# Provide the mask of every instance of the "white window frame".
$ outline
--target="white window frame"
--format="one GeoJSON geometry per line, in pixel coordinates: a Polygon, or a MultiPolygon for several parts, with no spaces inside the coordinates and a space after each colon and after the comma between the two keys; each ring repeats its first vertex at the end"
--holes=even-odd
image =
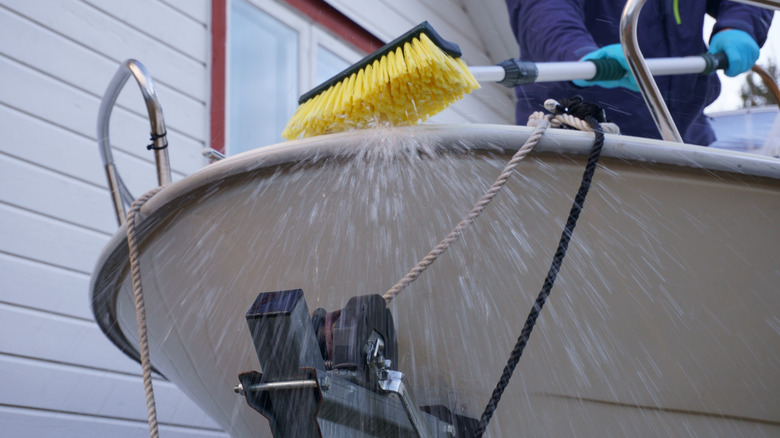
{"type": "Polygon", "coordinates": [[[309,54],[310,66],[308,73],[309,80],[308,85],[305,89],[307,91],[318,85],[315,81],[317,68],[317,55],[316,50],[319,45],[332,52],[337,54],[352,65],[364,57],[363,54],[347,45],[342,41],[334,37],[329,33],[313,24],[312,26],[311,39],[309,46],[310,53],[309,54]]]}
{"type": "Polygon", "coordinates": [[[233,1],[243,1],[267,14],[298,33],[298,63],[299,67],[298,96],[315,87],[315,82],[317,67],[316,49],[319,45],[345,59],[351,65],[361,59],[364,55],[326,30],[318,23],[310,19],[288,5],[271,0],[226,0],[226,22],[227,30],[225,38],[226,49],[225,58],[225,106],[224,111],[225,149],[227,154],[231,154],[230,136],[230,94],[231,86],[230,82],[231,74],[231,34],[230,30],[231,22],[231,10],[233,1]]]}

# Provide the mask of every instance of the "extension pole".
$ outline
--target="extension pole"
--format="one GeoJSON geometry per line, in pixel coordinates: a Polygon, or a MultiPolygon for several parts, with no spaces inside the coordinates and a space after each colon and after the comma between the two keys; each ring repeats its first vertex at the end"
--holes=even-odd
{"type": "MultiPolygon", "coordinates": [[[[582,62],[557,62],[537,63],[521,61],[512,59],[493,66],[477,66],[469,67],[470,72],[480,82],[497,82],[501,83],[506,80],[511,81],[505,85],[513,87],[518,85],[530,83],[582,80],[591,80],[597,75],[598,67],[594,61],[582,62]],[[521,71],[519,84],[506,77],[511,74],[507,68],[516,68],[521,71]]],[[[653,76],[689,74],[707,74],[718,68],[723,68],[721,57],[700,55],[685,57],[657,58],[645,60],[653,76]]]]}

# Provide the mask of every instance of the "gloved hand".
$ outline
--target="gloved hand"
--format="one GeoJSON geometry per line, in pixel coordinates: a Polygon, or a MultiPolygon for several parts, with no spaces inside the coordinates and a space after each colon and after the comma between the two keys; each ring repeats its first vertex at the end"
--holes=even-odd
{"type": "Polygon", "coordinates": [[[636,80],[631,72],[620,44],[614,44],[605,46],[584,56],[580,61],[586,61],[590,59],[594,59],[611,58],[617,60],[626,72],[625,76],[618,80],[591,81],[583,80],[574,80],[573,83],[578,86],[585,87],[597,85],[606,88],[610,88],[623,87],[635,91],[639,91],[636,80]]]}
{"type": "Polygon", "coordinates": [[[726,75],[732,77],[736,76],[751,69],[759,57],[759,46],[748,33],[737,29],[726,29],[719,32],[711,38],[710,44],[708,52],[713,53],[724,52],[727,57],[729,62],[729,66],[725,71],[726,75]]]}

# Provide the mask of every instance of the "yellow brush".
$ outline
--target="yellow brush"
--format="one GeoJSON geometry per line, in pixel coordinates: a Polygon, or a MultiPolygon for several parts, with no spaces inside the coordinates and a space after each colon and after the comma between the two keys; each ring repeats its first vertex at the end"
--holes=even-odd
{"type": "Polygon", "coordinates": [[[462,53],[456,44],[443,40],[428,23],[424,22],[304,95],[299,100],[299,106],[281,135],[288,140],[357,128],[363,128],[385,123],[396,125],[416,124],[441,111],[480,86],[460,57],[462,53]]]}

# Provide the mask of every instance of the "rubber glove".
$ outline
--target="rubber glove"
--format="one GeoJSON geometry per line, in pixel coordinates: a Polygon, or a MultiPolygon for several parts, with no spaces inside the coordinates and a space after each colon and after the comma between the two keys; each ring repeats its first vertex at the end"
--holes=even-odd
{"type": "Polygon", "coordinates": [[[617,60],[626,72],[625,76],[618,80],[595,81],[579,80],[573,80],[574,84],[581,87],[596,86],[600,86],[606,88],[610,88],[623,87],[635,91],[639,91],[636,80],[631,72],[620,44],[614,44],[605,46],[584,56],[580,61],[586,61],[590,59],[594,59],[611,58],[617,60]]]}
{"type": "Polygon", "coordinates": [[[751,69],[757,60],[760,53],[758,44],[755,41],[748,33],[737,29],[727,29],[719,32],[711,38],[708,53],[715,53],[724,52],[728,59],[729,66],[725,71],[726,75],[732,77],[736,76],[751,69]]]}

